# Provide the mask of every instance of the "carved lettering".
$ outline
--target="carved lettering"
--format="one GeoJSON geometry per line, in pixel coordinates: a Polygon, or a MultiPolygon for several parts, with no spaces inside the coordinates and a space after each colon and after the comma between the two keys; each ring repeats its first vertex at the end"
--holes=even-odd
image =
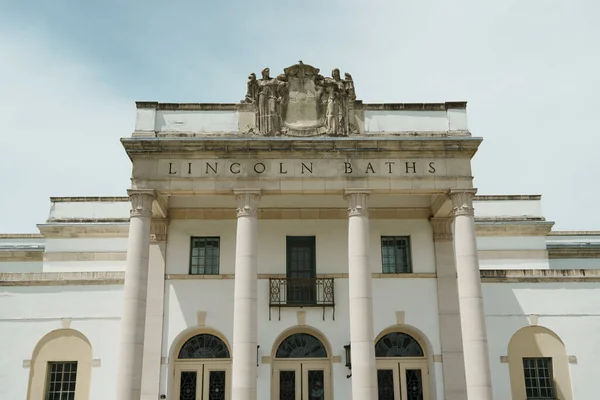
{"type": "Polygon", "coordinates": [[[241,166],[240,163],[235,162],[230,165],[230,172],[234,174],[239,174],[240,172],[240,168],[238,168],[241,166]],[[234,172],[234,166],[236,166],[238,167],[234,172]]]}
{"type": "Polygon", "coordinates": [[[254,170],[255,172],[260,174],[264,172],[266,169],[266,167],[264,163],[259,162],[254,165],[254,170]]]}
{"type": "Polygon", "coordinates": [[[188,175],[191,175],[192,163],[190,162],[188,162],[188,175]]]}
{"type": "Polygon", "coordinates": [[[208,163],[206,163],[206,174],[210,173],[209,172],[209,169],[213,171],[215,173],[217,173],[218,164],[216,161],[213,169],[213,166],[208,163]]]}
{"type": "Polygon", "coordinates": [[[368,163],[365,173],[369,173],[370,170],[372,173],[376,173],[375,172],[371,163],[368,163]]]}
{"type": "Polygon", "coordinates": [[[283,171],[283,163],[280,162],[279,165],[280,166],[279,169],[279,173],[282,174],[287,174],[287,171],[283,171]]]}
{"type": "Polygon", "coordinates": [[[412,166],[411,163],[407,162],[405,162],[405,167],[406,165],[405,172],[408,173],[409,173],[409,169],[412,169],[412,173],[416,173],[416,162],[412,162],[412,166]]]}
{"type": "Polygon", "coordinates": [[[388,165],[388,173],[392,174],[392,165],[396,164],[394,163],[396,162],[385,162],[386,165],[388,165]]]}
{"type": "Polygon", "coordinates": [[[352,166],[351,163],[345,162],[344,161],[345,170],[345,174],[349,174],[353,172],[352,166]]]}
{"type": "Polygon", "coordinates": [[[178,171],[173,171],[172,168],[172,164],[170,161],[169,166],[169,170],[168,174],[173,175],[171,174],[176,174],[177,172],[178,171]]]}
{"type": "Polygon", "coordinates": [[[301,174],[304,174],[304,171],[305,169],[312,174],[312,170],[313,164],[311,161],[310,166],[310,168],[303,163],[302,164],[301,174]]]}
{"type": "Polygon", "coordinates": [[[435,173],[436,171],[435,167],[434,162],[430,162],[429,164],[429,168],[428,172],[431,173],[435,173]]]}

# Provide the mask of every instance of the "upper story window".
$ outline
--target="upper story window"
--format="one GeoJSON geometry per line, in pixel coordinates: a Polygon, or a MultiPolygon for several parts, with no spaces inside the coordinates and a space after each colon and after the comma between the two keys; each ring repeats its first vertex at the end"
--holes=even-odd
{"type": "Polygon", "coordinates": [[[220,244],[220,237],[193,237],[191,241],[190,268],[189,273],[193,275],[214,275],[219,274],[220,244]]]}
{"type": "Polygon", "coordinates": [[[523,358],[523,363],[527,400],[551,400],[556,398],[554,387],[554,380],[552,370],[552,358],[544,357],[546,358],[523,358]]]}
{"type": "Polygon", "coordinates": [[[412,267],[410,249],[410,238],[407,236],[381,236],[382,262],[382,273],[412,273],[412,267]]]}
{"type": "Polygon", "coordinates": [[[46,400],[74,400],[75,398],[76,379],[77,371],[77,361],[71,362],[48,362],[48,377],[46,385],[46,400]]]}

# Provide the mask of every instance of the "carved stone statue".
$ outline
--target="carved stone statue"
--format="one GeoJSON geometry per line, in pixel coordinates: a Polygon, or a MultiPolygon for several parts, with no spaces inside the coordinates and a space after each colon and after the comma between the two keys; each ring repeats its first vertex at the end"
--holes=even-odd
{"type": "Polygon", "coordinates": [[[357,131],[351,124],[353,107],[356,97],[353,80],[350,74],[345,73],[345,80],[341,80],[339,68],[333,69],[331,78],[326,78],[319,74],[319,69],[299,61],[297,64],[284,69],[284,73],[275,78],[271,78],[269,68],[263,69],[261,79],[257,81],[255,73],[250,74],[247,86],[247,93],[244,101],[252,104],[255,114],[255,125],[252,131],[265,136],[281,135],[298,136],[312,136],[325,134],[339,136],[344,136],[357,131]]]}

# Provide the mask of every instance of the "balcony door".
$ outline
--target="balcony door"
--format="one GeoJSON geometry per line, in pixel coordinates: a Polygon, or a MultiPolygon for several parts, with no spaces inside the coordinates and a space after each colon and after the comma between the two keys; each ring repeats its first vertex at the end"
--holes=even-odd
{"type": "Polygon", "coordinates": [[[316,303],[316,248],[314,236],[289,236],[286,238],[287,256],[286,276],[287,280],[287,304],[302,304],[307,305],[316,303]]]}

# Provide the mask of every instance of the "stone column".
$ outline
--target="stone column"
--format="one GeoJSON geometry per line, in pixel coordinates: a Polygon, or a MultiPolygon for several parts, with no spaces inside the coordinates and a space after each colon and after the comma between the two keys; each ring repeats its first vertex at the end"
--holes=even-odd
{"type": "Polygon", "coordinates": [[[352,372],[352,397],[356,400],[377,400],[377,380],[374,345],[374,329],[371,272],[369,262],[369,235],[368,202],[370,190],[345,190],[345,196],[348,202],[348,215],[349,219],[348,232],[349,289],[350,333],[352,372]]]}
{"type": "Polygon", "coordinates": [[[472,200],[477,189],[465,189],[463,190],[451,190],[450,195],[453,204],[454,226],[454,242],[458,284],[459,302],[460,307],[468,400],[492,400],[491,376],[484,309],[474,222],[474,212],[472,200]]]}
{"type": "Polygon", "coordinates": [[[465,400],[467,396],[464,359],[457,279],[452,230],[452,217],[445,218],[430,218],[431,226],[432,224],[436,266],[437,288],[442,359],[442,365],[444,381],[444,400],[465,400]]]}
{"type": "Polygon", "coordinates": [[[166,252],[169,219],[153,219],[151,223],[148,282],[147,288],[148,292],[147,300],[144,345],[141,391],[141,400],[155,400],[159,398],[160,392],[160,373],[161,367],[164,307],[166,252]]]}
{"type": "Polygon", "coordinates": [[[258,241],[257,216],[257,208],[260,197],[260,190],[234,190],[237,203],[237,224],[235,270],[233,339],[232,372],[232,400],[257,400],[257,367],[256,359],[258,339],[257,316],[257,245],[258,241]]]}
{"type": "Polygon", "coordinates": [[[149,254],[150,231],[152,204],[155,197],[155,190],[133,189],[128,191],[132,206],[130,216],[129,237],[124,285],[123,302],[116,381],[116,400],[139,400],[140,396],[145,323],[149,254]]]}

